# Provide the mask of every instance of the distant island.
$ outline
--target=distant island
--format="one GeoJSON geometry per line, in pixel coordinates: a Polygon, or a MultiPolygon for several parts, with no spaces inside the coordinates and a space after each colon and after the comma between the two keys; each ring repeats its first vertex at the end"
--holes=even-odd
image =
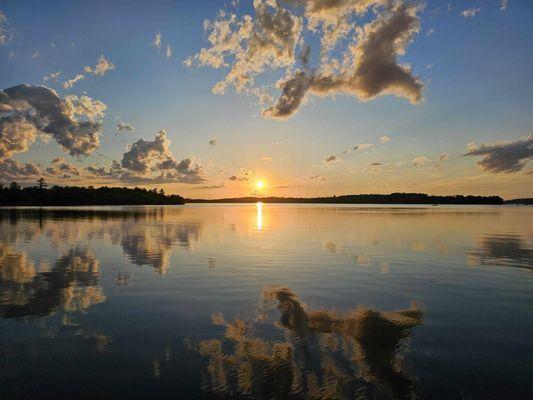
{"type": "Polygon", "coordinates": [[[501,205],[506,203],[501,197],[497,196],[470,196],[472,195],[436,196],[419,193],[392,193],[390,194],[368,194],[346,195],[327,197],[304,198],[288,197],[253,197],[227,198],[210,200],[202,199],[185,199],[185,203],[253,203],[257,202],[270,203],[303,203],[326,204],[467,204],[490,205],[501,205]]]}
{"type": "Polygon", "coordinates": [[[163,189],[159,190],[155,189],[149,190],[141,188],[109,187],[102,187],[96,188],[92,187],[60,186],[54,186],[49,189],[43,179],[39,181],[37,186],[23,188],[14,181],[7,187],[0,184],[0,205],[17,206],[72,206],[95,205],[181,205],[185,204],[183,197],[176,195],[165,195],[163,189]]]}

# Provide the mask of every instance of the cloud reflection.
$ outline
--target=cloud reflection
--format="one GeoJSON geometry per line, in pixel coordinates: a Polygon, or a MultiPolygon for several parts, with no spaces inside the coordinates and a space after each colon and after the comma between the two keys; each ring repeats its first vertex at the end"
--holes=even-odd
{"type": "Polygon", "coordinates": [[[495,234],[491,235],[485,235],[480,241],[479,248],[468,254],[468,265],[492,265],[518,267],[533,270],[533,249],[529,248],[526,242],[519,235],[507,234],[495,234]]]}
{"type": "Polygon", "coordinates": [[[203,388],[208,394],[231,396],[250,396],[254,398],[265,398],[306,397],[319,399],[352,398],[355,392],[360,398],[389,397],[404,399],[411,398],[414,394],[413,383],[404,371],[403,358],[413,328],[422,324],[422,312],[414,306],[401,311],[383,312],[361,307],[344,314],[323,310],[309,310],[291,289],[282,287],[265,287],[262,293],[262,304],[254,322],[238,319],[233,322],[226,321],[222,314],[212,314],[212,324],[225,328],[224,338],[201,341],[198,345],[198,353],[207,360],[207,369],[203,381],[203,388]],[[275,326],[282,329],[278,340],[258,337],[259,328],[269,321],[269,311],[276,307],[280,314],[275,326]]]}
{"type": "Polygon", "coordinates": [[[101,303],[106,300],[102,287],[98,284],[99,272],[99,262],[88,250],[78,248],[72,249],[61,257],[50,268],[44,263],[37,269],[25,253],[12,250],[3,246],[1,251],[0,262],[0,283],[1,295],[0,314],[3,318],[36,317],[46,316],[57,310],[61,309],[67,312],[77,312],[86,310],[93,305],[101,303]]]}

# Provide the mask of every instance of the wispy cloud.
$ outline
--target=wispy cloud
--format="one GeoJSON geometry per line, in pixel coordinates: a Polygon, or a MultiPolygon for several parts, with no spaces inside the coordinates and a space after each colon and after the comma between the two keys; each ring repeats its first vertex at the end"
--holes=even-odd
{"type": "MultiPolygon", "coordinates": [[[[109,71],[115,69],[115,65],[110,61],[106,59],[104,55],[100,55],[98,59],[97,63],[94,67],[86,66],[84,68],[84,72],[98,77],[105,75],[109,71]]],[[[78,82],[85,79],[87,77],[83,74],[77,74],[76,76],[68,80],[63,83],[63,89],[70,89],[78,82]]]]}
{"type": "Polygon", "coordinates": [[[78,82],[85,79],[85,76],[82,74],[77,74],[76,76],[64,82],[63,85],[62,85],[64,89],[69,89],[71,88],[78,82]]]}
{"type": "Polygon", "coordinates": [[[46,81],[44,82],[51,80],[57,80],[61,74],[61,71],[55,71],[57,72],[53,72],[43,77],[43,81],[46,81]]]}

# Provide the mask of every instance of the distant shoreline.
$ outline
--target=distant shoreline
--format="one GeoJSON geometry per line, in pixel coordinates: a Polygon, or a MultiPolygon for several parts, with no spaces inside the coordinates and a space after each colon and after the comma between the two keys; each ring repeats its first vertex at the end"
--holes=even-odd
{"type": "MultiPolygon", "coordinates": [[[[347,195],[327,197],[305,198],[263,197],[246,197],[234,198],[212,199],[185,199],[185,203],[254,203],[258,202],[269,203],[330,204],[409,204],[431,205],[435,204],[442,205],[453,205],[451,204],[466,205],[470,204],[477,205],[503,205],[508,203],[498,196],[465,196],[461,195],[451,196],[435,196],[418,193],[394,193],[386,195],[372,194],[347,195]]],[[[532,200],[530,199],[518,199],[521,200],[532,200]]],[[[516,202],[516,200],[511,200],[511,202],[516,202]]]]}
{"type": "Polygon", "coordinates": [[[209,199],[196,199],[184,198],[178,195],[169,195],[155,189],[150,190],[138,188],[102,187],[97,188],[91,187],[55,186],[51,188],[41,187],[32,187],[22,188],[13,182],[9,187],[0,187],[0,207],[7,207],[26,206],[30,207],[59,206],[114,206],[151,205],[177,205],[201,203],[222,204],[256,203],[299,204],[345,204],[424,205],[533,205],[533,198],[521,198],[506,201],[499,196],[477,196],[467,195],[439,196],[417,193],[365,194],[357,194],[323,197],[277,197],[273,196],[263,197],[253,196],[233,198],[209,199]]]}

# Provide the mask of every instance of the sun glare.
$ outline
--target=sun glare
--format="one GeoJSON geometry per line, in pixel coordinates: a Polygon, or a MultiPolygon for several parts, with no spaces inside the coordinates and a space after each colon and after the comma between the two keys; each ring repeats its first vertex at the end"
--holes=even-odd
{"type": "Polygon", "coordinates": [[[265,185],[266,184],[262,181],[257,181],[256,184],[255,183],[257,189],[263,189],[265,185]]]}

